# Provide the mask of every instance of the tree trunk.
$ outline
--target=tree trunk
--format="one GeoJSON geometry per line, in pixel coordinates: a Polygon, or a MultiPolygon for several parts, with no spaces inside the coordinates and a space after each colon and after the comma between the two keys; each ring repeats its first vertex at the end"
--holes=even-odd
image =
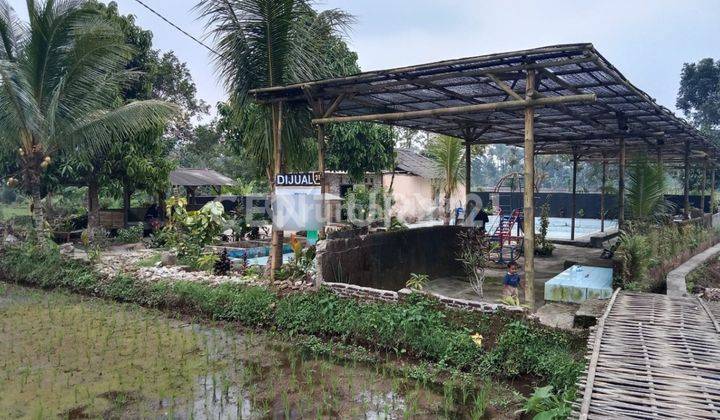
{"type": "Polygon", "coordinates": [[[87,230],[88,240],[92,242],[94,239],[95,232],[99,227],[99,183],[96,177],[92,176],[88,182],[88,195],[87,199],[88,213],[88,217],[87,230]]]}
{"type": "Polygon", "coordinates": [[[444,226],[448,226],[450,221],[451,215],[450,203],[451,195],[450,193],[446,192],[444,198],[444,203],[443,207],[444,211],[444,226]]]}
{"type": "Polygon", "coordinates": [[[45,236],[45,221],[42,202],[41,190],[41,186],[39,181],[39,177],[31,175],[30,185],[31,195],[31,205],[33,224],[35,228],[35,238],[40,244],[45,236]]]}
{"type": "Polygon", "coordinates": [[[126,228],[129,226],[129,216],[131,204],[131,199],[132,191],[129,184],[126,180],[123,184],[123,227],[126,228]]]}

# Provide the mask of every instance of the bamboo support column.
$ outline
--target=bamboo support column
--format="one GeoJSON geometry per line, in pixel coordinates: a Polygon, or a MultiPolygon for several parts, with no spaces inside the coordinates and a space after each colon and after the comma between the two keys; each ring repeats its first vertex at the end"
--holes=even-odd
{"type": "Polygon", "coordinates": [[[603,159],[602,164],[602,176],[600,196],[600,228],[601,232],[605,232],[605,191],[606,187],[607,167],[607,159],[603,159]]]}
{"type": "Polygon", "coordinates": [[[716,170],[714,166],[711,170],[711,175],[710,196],[710,203],[709,205],[711,214],[714,214],[715,210],[714,208],[715,204],[715,197],[716,185],[715,180],[716,170]]]}
{"type": "MultiPolygon", "coordinates": [[[[534,210],[534,141],[534,107],[526,107],[524,113],[525,118],[524,137],[524,200],[523,226],[524,234],[524,261],[525,283],[525,300],[531,311],[534,309],[534,282],[535,278],[534,265],[534,253],[535,249],[534,238],[535,229],[534,210]]],[[[526,98],[529,99],[535,94],[535,71],[529,70],[527,74],[526,91],[526,98]]]]}
{"type": "Polygon", "coordinates": [[[572,185],[571,208],[572,215],[571,216],[571,240],[575,240],[576,213],[577,215],[576,204],[576,190],[577,182],[578,160],[578,155],[573,153],[572,185]]]}
{"type": "Polygon", "coordinates": [[[690,219],[690,212],[689,189],[689,161],[690,143],[686,139],[685,143],[684,158],[684,171],[683,208],[683,214],[685,219],[690,219]]]}
{"type": "MultiPolygon", "coordinates": [[[[282,101],[272,105],[272,126],[273,148],[273,178],[281,172],[282,164],[281,136],[282,132],[282,101]]],[[[271,271],[270,276],[273,281],[275,280],[276,271],[282,266],[283,231],[278,229],[273,225],[272,230],[271,247],[271,271]]],[[[272,182],[273,194],[274,194],[276,186],[274,178],[272,182]]]]}
{"type": "Polygon", "coordinates": [[[703,215],[705,212],[705,200],[707,181],[707,173],[708,161],[706,157],[703,164],[703,172],[701,188],[700,207],[700,209],[703,215]]]}
{"type": "Polygon", "coordinates": [[[472,192],[471,185],[471,143],[466,138],[465,145],[465,183],[466,203],[468,198],[472,192]]]}
{"type": "Polygon", "coordinates": [[[625,140],[623,136],[619,138],[620,148],[618,170],[618,228],[620,229],[624,226],[625,216],[625,177],[626,155],[625,140]]]}
{"type": "Polygon", "coordinates": [[[321,198],[321,207],[319,235],[320,239],[325,239],[325,226],[327,222],[326,194],[325,165],[325,124],[317,124],[318,170],[320,174],[321,198]]]}

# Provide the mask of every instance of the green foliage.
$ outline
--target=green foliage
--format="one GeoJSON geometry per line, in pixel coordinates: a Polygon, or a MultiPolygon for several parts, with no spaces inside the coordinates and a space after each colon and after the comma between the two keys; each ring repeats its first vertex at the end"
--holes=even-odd
{"type": "Polygon", "coordinates": [[[561,395],[556,395],[553,391],[553,385],[536,388],[531,396],[525,400],[524,406],[520,412],[527,414],[534,415],[533,420],[550,420],[565,419],[570,415],[574,398],[575,390],[569,390],[561,395]]]}
{"type": "Polygon", "coordinates": [[[0,139],[5,147],[18,152],[16,156],[23,173],[23,185],[32,195],[35,224],[40,231],[44,229],[40,184],[42,176],[53,164],[56,159],[68,154],[92,167],[95,162],[87,157],[105,152],[119,136],[137,134],[152,126],[162,125],[175,111],[172,105],[158,101],[138,101],[118,107],[117,98],[120,87],[134,76],[124,68],[133,53],[131,47],[126,44],[121,30],[111,21],[97,11],[86,8],[85,2],[40,2],[28,8],[29,26],[22,25],[10,6],[3,0],[0,34],[5,41],[0,55],[3,90],[0,94],[0,132],[0,139]]]}
{"type": "Polygon", "coordinates": [[[414,290],[423,290],[428,282],[430,277],[426,274],[410,273],[410,279],[406,283],[406,288],[414,290]]]}
{"type": "Polygon", "coordinates": [[[431,157],[436,163],[437,169],[440,175],[440,188],[444,194],[444,200],[443,204],[444,212],[444,224],[449,224],[451,210],[450,205],[450,199],[452,195],[457,189],[461,181],[464,153],[464,147],[461,140],[457,138],[443,135],[432,138],[427,146],[428,151],[431,157]]]}
{"type": "Polygon", "coordinates": [[[682,71],[676,106],[680,109],[698,125],[704,128],[716,127],[720,122],[720,61],[716,61],[711,58],[705,58],[696,63],[684,63],[682,71]]]}
{"type": "Polygon", "coordinates": [[[687,251],[692,252],[699,246],[719,234],[713,230],[694,223],[679,224],[675,223],[647,224],[637,223],[629,223],[621,234],[619,239],[615,257],[621,264],[621,272],[619,278],[618,286],[628,289],[651,291],[660,291],[663,287],[662,281],[648,277],[649,269],[672,259],[681,253],[687,251]]]}
{"type": "Polygon", "coordinates": [[[162,232],[160,239],[164,241],[164,245],[176,248],[180,258],[188,258],[192,264],[197,263],[210,270],[215,262],[200,256],[205,246],[211,244],[220,233],[225,223],[224,208],[220,202],[212,201],[207,203],[198,211],[187,211],[187,198],[172,196],[166,202],[166,210],[167,220],[162,232]]]}
{"type": "Polygon", "coordinates": [[[334,124],[329,126],[329,133],[326,151],[326,165],[328,170],[346,171],[353,182],[361,182],[366,172],[378,172],[391,169],[394,165],[394,154],[393,150],[394,142],[392,127],[376,124],[359,122],[352,123],[334,124]]]}
{"type": "Polygon", "coordinates": [[[210,271],[214,269],[215,265],[219,260],[219,257],[214,253],[204,253],[197,256],[191,263],[192,267],[201,270],[206,271],[210,271]]]}
{"type": "Polygon", "coordinates": [[[199,8],[201,16],[211,23],[210,28],[215,40],[215,49],[221,54],[216,63],[220,75],[230,93],[229,119],[236,127],[230,141],[236,144],[236,149],[271,181],[274,173],[274,148],[270,126],[271,118],[283,118],[282,147],[286,164],[291,168],[309,157],[307,144],[311,144],[312,130],[309,124],[308,112],[303,108],[286,106],[281,112],[278,105],[270,107],[251,104],[248,100],[248,91],[255,88],[262,88],[318,79],[332,75],[328,59],[334,52],[341,53],[336,44],[343,30],[347,28],[352,18],[336,8],[316,13],[307,0],[251,0],[236,2],[213,0],[202,3],[199,8]]]}
{"type": "Polygon", "coordinates": [[[571,389],[584,368],[584,364],[568,356],[567,350],[570,344],[562,334],[546,330],[517,321],[508,324],[505,329],[499,337],[495,346],[483,361],[483,368],[490,373],[506,377],[512,377],[528,374],[543,378],[558,390],[571,389]]]}
{"type": "Polygon", "coordinates": [[[356,226],[363,226],[375,224],[380,224],[385,225],[390,219],[390,210],[393,204],[391,195],[383,188],[369,188],[363,185],[356,185],[349,193],[343,205],[347,211],[349,222],[356,226]]]}
{"type": "Polygon", "coordinates": [[[120,243],[133,243],[140,242],[143,238],[144,233],[144,229],[143,225],[135,225],[130,227],[121,229],[118,230],[116,238],[116,241],[120,243]]]}
{"type": "Polygon", "coordinates": [[[309,281],[314,271],[314,261],[316,254],[316,249],[313,245],[304,249],[300,242],[295,239],[291,243],[294,255],[292,259],[287,263],[283,265],[275,277],[281,280],[287,279],[309,281]]]}
{"type": "Polygon", "coordinates": [[[644,222],[652,220],[657,220],[669,214],[672,210],[672,204],[664,198],[667,191],[667,184],[665,174],[662,166],[648,161],[646,157],[636,159],[630,166],[628,177],[628,185],[626,194],[628,218],[634,220],[644,222]]]}
{"type": "Polygon", "coordinates": [[[494,248],[483,230],[479,228],[470,228],[458,234],[458,239],[459,245],[457,255],[457,260],[461,263],[474,291],[480,296],[483,297],[483,286],[485,278],[485,273],[490,253],[494,248]]]}
{"type": "Polygon", "coordinates": [[[548,201],[541,206],[540,225],[540,233],[536,237],[536,254],[543,256],[550,256],[555,248],[554,244],[549,240],[547,238],[549,223],[550,206],[548,201]]]}
{"type": "Polygon", "coordinates": [[[621,263],[622,269],[622,278],[625,283],[637,282],[641,283],[647,281],[647,272],[651,264],[652,250],[646,236],[642,235],[635,235],[626,233],[622,233],[619,240],[620,244],[615,255],[621,263]]]}

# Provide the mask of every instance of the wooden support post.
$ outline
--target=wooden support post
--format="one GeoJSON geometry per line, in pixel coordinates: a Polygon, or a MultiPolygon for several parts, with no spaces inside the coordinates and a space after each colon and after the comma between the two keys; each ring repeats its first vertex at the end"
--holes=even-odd
{"type": "Polygon", "coordinates": [[[576,191],[577,181],[578,159],[578,155],[574,153],[573,158],[572,181],[571,211],[572,212],[571,221],[571,240],[575,240],[576,213],[577,215],[576,204],[576,191]]]}
{"type": "Polygon", "coordinates": [[[705,199],[707,179],[707,170],[708,162],[707,158],[704,159],[703,168],[703,172],[701,188],[700,209],[703,215],[705,212],[705,199]]]}
{"type": "Polygon", "coordinates": [[[684,198],[683,205],[683,214],[685,219],[690,219],[690,212],[689,189],[689,162],[690,144],[688,140],[685,141],[684,160],[684,185],[683,194],[684,198]]]}
{"type": "Polygon", "coordinates": [[[325,239],[325,226],[327,222],[326,194],[325,165],[325,124],[317,124],[318,170],[320,172],[321,194],[321,221],[320,225],[319,236],[321,239],[325,239]]]}
{"type": "Polygon", "coordinates": [[[469,196],[472,192],[471,185],[471,145],[470,141],[466,138],[465,145],[465,183],[466,203],[469,196]]]}
{"type": "MultiPolygon", "coordinates": [[[[273,148],[273,165],[272,182],[273,196],[276,187],[274,178],[281,172],[282,164],[281,138],[282,132],[282,102],[271,104],[272,110],[272,126],[273,148]]],[[[271,248],[271,261],[270,268],[271,270],[270,277],[274,282],[276,273],[282,266],[283,231],[278,229],[273,225],[272,229],[271,248]]]]}
{"type": "Polygon", "coordinates": [[[710,202],[709,206],[711,215],[712,214],[714,214],[715,210],[714,208],[715,204],[715,197],[716,185],[715,181],[716,170],[714,166],[711,170],[711,175],[710,196],[710,202]]]}
{"type": "MultiPolygon", "coordinates": [[[[534,108],[531,106],[527,106],[524,111],[525,120],[524,135],[524,195],[523,199],[524,207],[523,217],[524,243],[525,300],[531,311],[534,309],[534,282],[535,278],[534,265],[534,253],[535,249],[534,238],[535,231],[534,208],[534,139],[534,108]]],[[[529,69],[527,73],[526,92],[526,98],[529,100],[535,93],[535,72],[529,69]]]]}
{"type": "Polygon", "coordinates": [[[619,138],[620,148],[618,170],[618,228],[620,229],[624,226],[625,216],[625,173],[626,157],[625,140],[623,136],[619,138]]]}
{"type": "Polygon", "coordinates": [[[603,158],[602,165],[602,176],[600,196],[600,228],[601,232],[605,232],[605,191],[606,187],[607,167],[607,159],[603,158]]]}

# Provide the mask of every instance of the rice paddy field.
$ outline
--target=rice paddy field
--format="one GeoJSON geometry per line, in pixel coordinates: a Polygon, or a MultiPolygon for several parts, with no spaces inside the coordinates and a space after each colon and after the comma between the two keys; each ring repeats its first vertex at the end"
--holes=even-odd
{"type": "Polygon", "coordinates": [[[432,418],[481,417],[488,414],[490,399],[496,407],[504,403],[497,398],[506,398],[509,405],[517,391],[495,386],[472,391],[429,383],[410,369],[397,369],[398,360],[364,363],[362,357],[351,359],[331,359],[268,335],[169,318],[160,312],[135,306],[0,283],[0,413],[11,418],[268,418],[432,418]]]}

